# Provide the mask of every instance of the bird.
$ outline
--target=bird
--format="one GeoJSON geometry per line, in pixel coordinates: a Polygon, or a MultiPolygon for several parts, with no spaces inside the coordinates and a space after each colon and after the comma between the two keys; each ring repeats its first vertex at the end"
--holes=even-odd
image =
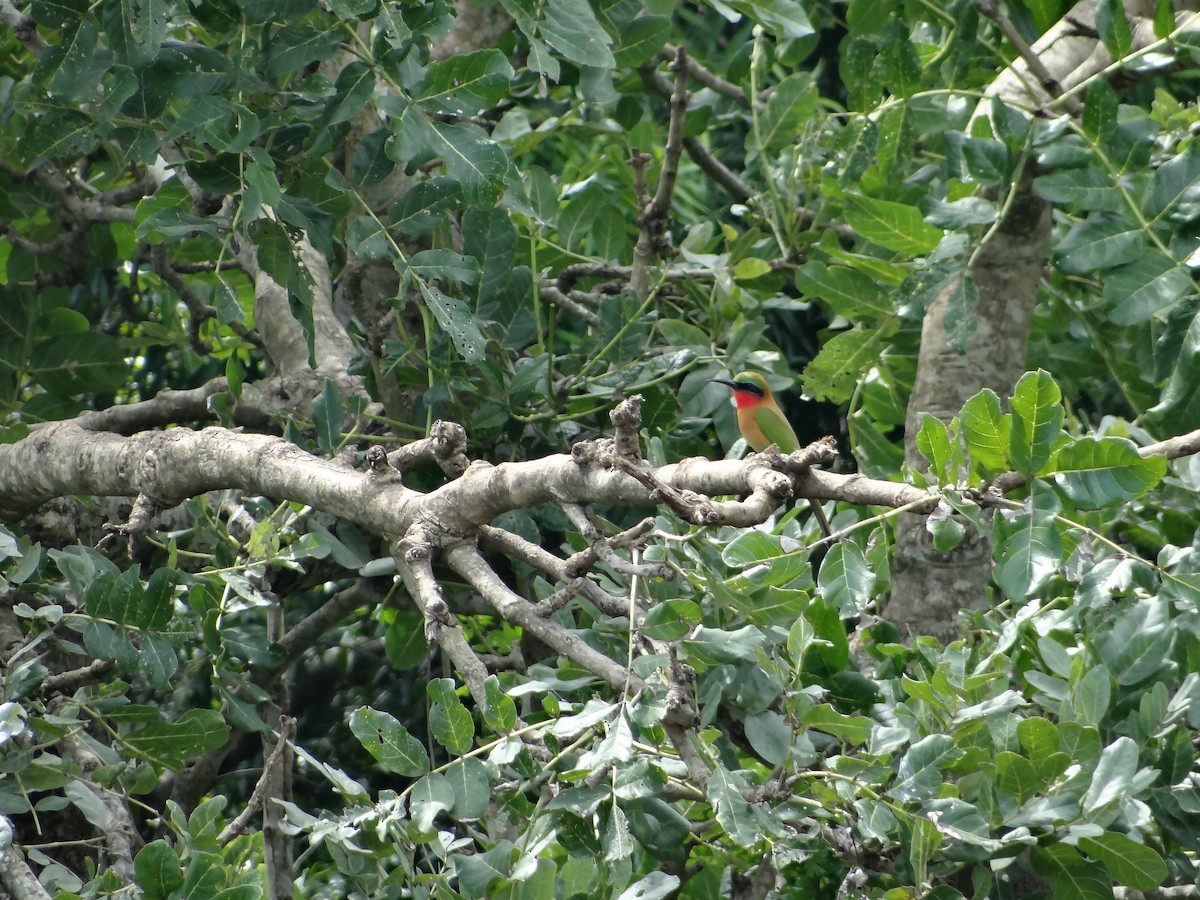
{"type": "MultiPolygon", "coordinates": [[[[756,372],[745,371],[735,375],[733,379],[715,378],[710,380],[727,386],[732,389],[738,425],[741,435],[755,452],[761,452],[773,443],[785,455],[800,449],[800,443],[793,428],[776,401],[764,376],[756,372]]],[[[810,500],[810,506],[825,536],[829,537],[831,533],[828,521],[819,505],[810,500]]]]}

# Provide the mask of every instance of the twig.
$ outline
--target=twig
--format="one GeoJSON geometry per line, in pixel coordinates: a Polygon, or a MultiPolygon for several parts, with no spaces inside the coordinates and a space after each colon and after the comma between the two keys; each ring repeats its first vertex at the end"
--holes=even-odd
{"type": "Polygon", "coordinates": [[[245,808],[223,828],[217,838],[218,843],[223,845],[245,831],[251,820],[264,807],[270,783],[274,774],[278,772],[283,755],[289,743],[295,738],[296,720],[293,716],[281,715],[280,720],[280,727],[274,748],[264,762],[263,772],[255,786],[245,808]]]}
{"type": "Polygon", "coordinates": [[[624,598],[618,597],[606,591],[593,581],[573,574],[572,560],[565,560],[511,532],[494,526],[482,526],[479,533],[487,546],[543,571],[557,581],[564,582],[564,586],[557,594],[564,595],[553,600],[549,596],[534,606],[539,615],[548,615],[576,594],[581,595],[607,615],[614,617],[627,615],[627,604],[624,598]]]}
{"type": "Polygon", "coordinates": [[[15,35],[22,44],[35,55],[39,55],[47,46],[46,42],[37,31],[37,24],[33,17],[23,12],[15,6],[12,0],[0,0],[0,21],[12,28],[15,35]]]}
{"type": "MultiPolygon", "coordinates": [[[[1030,46],[1000,8],[996,0],[975,0],[975,5],[980,14],[993,20],[1030,71],[1038,80],[1045,91],[1053,98],[1063,97],[1063,87],[1047,68],[1040,57],[1030,46]]],[[[1074,116],[1078,116],[1082,111],[1082,106],[1076,98],[1070,97],[1064,101],[1069,112],[1074,116]]]]}
{"type": "Polygon", "coordinates": [[[467,437],[465,428],[459,424],[438,419],[431,425],[429,436],[405,445],[386,455],[391,466],[401,472],[407,472],[421,465],[436,463],[448,477],[457,478],[465,471],[470,462],[465,453],[467,437]]]}
{"type": "Polygon", "coordinates": [[[580,303],[574,296],[575,292],[570,295],[563,293],[552,283],[547,282],[542,284],[540,288],[542,296],[552,303],[577,317],[589,325],[596,326],[600,321],[599,317],[580,303]]]}
{"type": "Polygon", "coordinates": [[[684,136],[682,145],[692,160],[737,202],[745,202],[754,196],[755,192],[748,183],[742,180],[739,176],[717,159],[699,139],[693,136],[684,136]]]}
{"type": "MultiPolygon", "coordinates": [[[[51,896],[42,886],[14,844],[8,840],[0,851],[0,881],[11,893],[13,900],[51,900],[51,896]]],[[[6,817],[0,817],[0,832],[11,836],[14,830],[11,821],[6,817]]],[[[0,11],[7,4],[7,0],[0,0],[0,11]]]]}
{"type": "MultiPolygon", "coordinates": [[[[103,836],[109,856],[109,867],[127,887],[134,882],[134,855],[142,842],[127,804],[123,796],[102,788],[95,792],[108,814],[107,826],[103,831],[103,836]]],[[[72,761],[78,765],[84,779],[91,784],[91,774],[104,764],[100,757],[89,747],[78,732],[71,732],[62,738],[63,746],[72,761]]]]}
{"type": "MultiPolygon", "coordinates": [[[[581,573],[591,567],[596,559],[602,560],[615,571],[646,578],[673,579],[676,573],[670,566],[657,563],[635,564],[617,556],[612,545],[591,520],[584,508],[577,504],[566,504],[562,507],[568,518],[589,544],[589,550],[583,552],[587,555],[575,554],[567,563],[569,572],[581,573]]],[[[642,535],[649,534],[653,527],[653,519],[648,519],[635,528],[642,535]]]]}
{"type": "MultiPolygon", "coordinates": [[[[742,87],[734,83],[721,78],[706,68],[688,55],[684,54],[683,60],[688,75],[702,85],[711,89],[715,92],[737,102],[744,107],[749,107],[750,101],[742,87]]],[[[678,55],[682,48],[669,45],[665,45],[658,58],[679,59],[678,55]]]]}
{"type": "Polygon", "coordinates": [[[47,677],[43,681],[40,687],[40,692],[46,695],[57,693],[68,694],[79,688],[96,682],[114,670],[116,666],[116,661],[109,659],[98,659],[86,666],[47,677]]]}
{"type": "MultiPolygon", "coordinates": [[[[509,588],[470,544],[458,544],[448,551],[447,560],[452,569],[464,578],[487,599],[505,620],[522,628],[559,653],[591,672],[616,689],[630,694],[651,693],[651,688],[642,678],[626,671],[625,667],[589,645],[576,634],[552,619],[542,618],[531,603],[509,588]]],[[[668,713],[668,720],[691,724],[697,717],[689,705],[668,713]]]]}
{"type": "Polygon", "coordinates": [[[670,96],[670,112],[667,137],[657,186],[653,198],[646,202],[645,170],[649,158],[635,149],[631,157],[631,164],[634,168],[640,212],[638,218],[639,237],[634,250],[634,261],[630,284],[639,297],[645,298],[649,291],[649,267],[671,253],[669,233],[671,223],[670,208],[683,150],[683,141],[688,99],[686,53],[684,47],[678,46],[671,66],[675,74],[674,86],[670,96]]]}
{"type": "Polygon", "coordinates": [[[647,219],[665,220],[669,213],[683,148],[683,139],[688,101],[687,82],[687,53],[681,44],[677,49],[671,68],[675,73],[674,89],[670,97],[670,113],[667,138],[657,190],[649,209],[643,211],[647,219]]]}
{"type": "Polygon", "coordinates": [[[399,571],[410,594],[425,618],[426,637],[429,643],[437,643],[447,655],[466,684],[476,702],[482,706],[486,701],[484,683],[488,675],[487,669],[466,640],[458,623],[452,615],[442,595],[440,586],[433,574],[431,559],[433,543],[428,534],[429,527],[419,523],[412,525],[404,537],[394,543],[393,554],[399,571]]]}

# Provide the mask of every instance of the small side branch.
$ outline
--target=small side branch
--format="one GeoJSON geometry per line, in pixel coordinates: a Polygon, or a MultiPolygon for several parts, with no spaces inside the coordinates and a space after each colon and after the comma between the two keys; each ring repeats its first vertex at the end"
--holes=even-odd
{"type": "Polygon", "coordinates": [[[284,715],[280,719],[280,726],[275,745],[264,764],[263,772],[242,812],[225,826],[216,840],[223,845],[247,829],[251,821],[263,808],[268,798],[269,786],[274,774],[279,771],[289,744],[295,738],[296,718],[284,715]]]}
{"type": "MultiPolygon", "coordinates": [[[[107,825],[102,836],[109,855],[109,866],[126,887],[134,883],[134,857],[142,842],[127,805],[122,796],[103,789],[97,789],[95,793],[107,812],[107,825]]],[[[63,745],[70,757],[79,767],[84,778],[90,780],[90,775],[104,764],[79,733],[73,733],[63,737],[63,745]]]]}
{"type": "MultiPolygon", "coordinates": [[[[0,853],[0,882],[11,894],[14,900],[51,900],[49,893],[43,888],[38,879],[11,841],[13,830],[12,822],[6,817],[0,817],[0,838],[8,836],[0,853]]],[[[0,0],[0,8],[5,5],[5,0],[0,0]]]]}
{"type": "Polygon", "coordinates": [[[429,436],[405,445],[387,455],[387,459],[391,466],[401,472],[406,472],[425,464],[436,463],[448,477],[457,478],[464,472],[471,462],[466,455],[467,435],[464,427],[456,423],[438,420],[431,427],[429,436]]]}
{"type": "MultiPolygon", "coordinates": [[[[577,635],[553,620],[541,617],[533,605],[508,587],[492,569],[474,547],[467,544],[459,544],[448,551],[447,560],[452,569],[464,578],[489,601],[503,618],[525,630],[559,653],[591,672],[616,689],[631,695],[650,692],[651,688],[644,680],[585,642],[577,635]]],[[[696,721],[696,715],[689,705],[668,713],[668,720],[688,724],[696,721]]]]}
{"type": "MultiPolygon", "coordinates": [[[[1064,92],[1062,85],[1047,68],[1042,59],[1025,40],[1010,20],[1000,8],[997,0],[975,0],[975,5],[980,14],[994,21],[1014,49],[1047,94],[1053,98],[1061,98],[1064,92]]],[[[1082,113],[1082,106],[1076,97],[1068,97],[1063,101],[1070,115],[1077,117],[1082,113]]]]}
{"type": "Polygon", "coordinates": [[[429,643],[437,643],[447,655],[463,679],[476,702],[483,705],[486,697],[484,683],[488,675],[487,669],[466,640],[461,629],[448,608],[432,569],[433,543],[428,536],[426,527],[415,523],[394,546],[393,555],[406,587],[424,616],[426,638],[429,643]]]}
{"type": "Polygon", "coordinates": [[[634,252],[634,264],[630,283],[635,293],[643,298],[649,294],[649,268],[672,252],[669,236],[671,223],[670,208],[683,149],[684,130],[688,102],[686,52],[681,46],[676,48],[675,59],[671,66],[675,74],[674,86],[670,96],[670,117],[661,170],[654,196],[647,203],[645,172],[649,157],[635,150],[630,161],[634,168],[641,208],[638,220],[639,236],[634,252]]]}
{"type": "Polygon", "coordinates": [[[614,617],[625,616],[628,611],[627,600],[610,593],[589,579],[577,576],[576,564],[579,553],[567,560],[561,558],[513,533],[494,526],[482,526],[479,533],[487,546],[539,569],[557,581],[564,583],[564,587],[534,606],[539,615],[546,616],[560,608],[575,595],[581,595],[607,615],[614,617]]]}

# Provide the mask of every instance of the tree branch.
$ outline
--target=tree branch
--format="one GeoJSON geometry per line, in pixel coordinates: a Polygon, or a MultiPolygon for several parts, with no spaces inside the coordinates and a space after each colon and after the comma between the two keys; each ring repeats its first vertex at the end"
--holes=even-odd
{"type": "MultiPolygon", "coordinates": [[[[11,892],[13,900],[51,900],[50,894],[44,889],[20,853],[11,841],[14,829],[10,820],[6,817],[0,817],[0,844],[3,848],[0,852],[0,882],[11,892]]],[[[0,4],[4,4],[8,0],[0,0],[0,4]]]]}

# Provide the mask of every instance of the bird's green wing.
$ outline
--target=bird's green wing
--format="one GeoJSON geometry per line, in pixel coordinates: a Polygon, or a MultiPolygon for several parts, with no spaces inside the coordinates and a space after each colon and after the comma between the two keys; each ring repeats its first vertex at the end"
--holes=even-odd
{"type": "Polygon", "coordinates": [[[754,417],[757,424],[768,441],[777,445],[780,451],[787,454],[799,449],[799,444],[796,434],[784,416],[775,409],[764,408],[755,411],[754,417]]]}

